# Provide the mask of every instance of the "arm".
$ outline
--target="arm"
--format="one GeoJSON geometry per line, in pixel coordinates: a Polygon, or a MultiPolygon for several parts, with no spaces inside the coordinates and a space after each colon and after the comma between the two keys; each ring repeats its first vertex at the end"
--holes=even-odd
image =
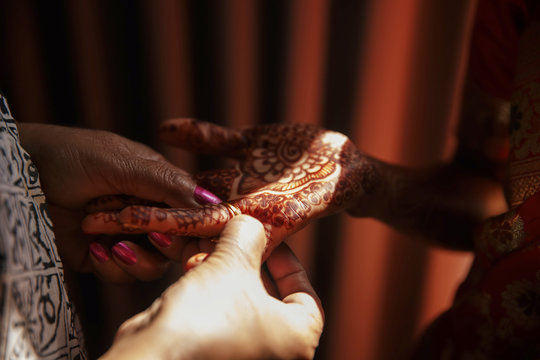
{"type": "MultiPolygon", "coordinates": [[[[482,178],[473,174],[468,177],[449,177],[451,166],[437,169],[409,170],[385,164],[362,153],[342,134],[302,124],[277,124],[244,130],[227,129],[213,124],[186,119],[168,120],[162,127],[162,138],[167,142],[191,150],[219,156],[229,156],[238,161],[230,169],[216,169],[195,176],[196,182],[211,190],[228,202],[195,209],[162,209],[145,206],[132,206],[121,211],[118,218],[120,224],[142,231],[154,231],[180,235],[208,237],[217,236],[230,219],[242,213],[255,217],[265,225],[269,242],[266,256],[287,236],[297,231],[316,218],[345,210],[356,216],[368,216],[377,218],[403,231],[420,233],[453,247],[469,247],[470,234],[461,235],[457,244],[456,233],[471,232],[476,223],[486,216],[486,210],[472,199],[478,199],[479,191],[471,187],[477,179],[483,191],[489,189],[482,178]]],[[[103,223],[100,213],[95,213],[83,220],[83,228],[87,231],[118,233],[123,229],[103,223]]]]}
{"type": "Polygon", "coordinates": [[[489,217],[505,212],[507,208],[503,186],[506,180],[507,162],[509,143],[510,102],[491,95],[480,89],[471,78],[464,88],[460,125],[457,132],[458,146],[451,162],[423,169],[408,169],[388,164],[372,159],[373,166],[381,178],[381,184],[373,196],[360,199],[348,212],[354,216],[367,216],[374,217],[403,232],[419,235],[449,248],[471,249],[473,232],[481,222],[489,217]]]}
{"type": "Polygon", "coordinates": [[[373,217],[402,232],[423,237],[440,245],[456,249],[471,249],[473,233],[478,224],[490,216],[504,211],[506,206],[503,196],[501,182],[494,178],[467,168],[458,162],[426,169],[410,169],[385,163],[371,158],[373,168],[380,180],[379,184],[372,193],[361,197],[347,210],[350,215],[357,217],[373,217]]]}

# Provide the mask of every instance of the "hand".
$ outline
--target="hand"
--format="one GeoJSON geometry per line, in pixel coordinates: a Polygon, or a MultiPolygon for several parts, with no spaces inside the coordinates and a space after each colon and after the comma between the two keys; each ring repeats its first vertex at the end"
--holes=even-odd
{"type": "Polygon", "coordinates": [[[78,271],[88,271],[93,270],[107,279],[119,282],[132,280],[133,278],[150,279],[160,276],[165,270],[166,260],[159,252],[148,251],[133,242],[125,241],[114,249],[123,250],[127,260],[135,259],[136,263],[130,265],[117,256],[118,252],[114,251],[112,256],[109,247],[121,239],[101,238],[99,243],[96,237],[83,234],[79,225],[86,214],[85,209],[91,199],[102,197],[99,202],[93,202],[93,209],[114,209],[135,203],[148,202],[166,203],[171,206],[196,206],[193,196],[195,184],[189,175],[170,164],[160,155],[148,147],[109,132],[71,128],[39,124],[19,124],[20,134],[23,145],[31,155],[39,171],[41,185],[46,196],[60,254],[65,264],[78,271]],[[89,244],[93,241],[93,249],[102,257],[89,256],[89,244]],[[113,194],[126,194],[124,198],[112,196],[101,197],[113,194]]]}
{"type": "MultiPolygon", "coordinates": [[[[318,217],[338,211],[359,203],[359,199],[375,187],[378,178],[368,158],[357,150],[353,144],[342,134],[302,124],[278,124],[258,127],[242,131],[224,128],[212,124],[185,119],[167,121],[162,127],[162,139],[168,143],[208,154],[230,156],[238,161],[233,168],[208,171],[196,176],[194,180],[228,202],[217,205],[209,205],[196,209],[165,209],[143,206],[134,206],[124,209],[119,216],[120,223],[131,228],[180,235],[210,237],[218,235],[228,221],[239,213],[251,215],[263,223],[269,240],[268,251],[272,250],[287,236],[297,231],[318,217]]],[[[83,226],[87,231],[113,233],[123,231],[114,224],[102,222],[100,213],[85,218],[83,226]]]]}
{"type": "Polygon", "coordinates": [[[102,359],[252,359],[257,358],[308,359],[313,357],[323,326],[323,320],[317,297],[308,281],[305,273],[290,251],[285,248],[278,248],[267,261],[268,271],[273,278],[281,300],[271,297],[265,290],[260,276],[261,260],[265,245],[264,229],[257,220],[247,216],[238,216],[225,227],[215,251],[202,264],[191,270],[162,294],[150,308],[125,322],[120,328],[111,348],[102,359]]]}

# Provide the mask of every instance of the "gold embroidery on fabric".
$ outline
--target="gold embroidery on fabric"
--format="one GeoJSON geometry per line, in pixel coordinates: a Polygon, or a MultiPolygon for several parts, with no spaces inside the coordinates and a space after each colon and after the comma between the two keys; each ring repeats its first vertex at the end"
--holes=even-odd
{"type": "Polygon", "coordinates": [[[510,201],[513,206],[519,205],[529,197],[540,190],[540,79],[528,81],[516,90],[512,99],[511,116],[511,159],[509,171],[510,178],[509,179],[510,201]]]}
{"type": "Polygon", "coordinates": [[[512,210],[502,216],[496,217],[487,222],[484,227],[483,231],[480,236],[477,246],[479,250],[487,256],[491,261],[522,246],[525,238],[524,223],[522,217],[514,210],[512,210]]]}
{"type": "Polygon", "coordinates": [[[540,307],[537,306],[540,299],[540,284],[526,279],[520,279],[522,280],[517,280],[507,285],[501,295],[502,301],[502,305],[511,320],[515,323],[528,328],[535,326],[540,319],[540,307]]]}

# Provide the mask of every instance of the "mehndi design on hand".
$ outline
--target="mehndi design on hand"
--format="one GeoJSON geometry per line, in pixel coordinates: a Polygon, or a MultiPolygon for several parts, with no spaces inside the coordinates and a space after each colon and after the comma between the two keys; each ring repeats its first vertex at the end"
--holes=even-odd
{"type": "MultiPolygon", "coordinates": [[[[297,231],[314,219],[343,209],[360,196],[373,190],[379,182],[379,177],[367,157],[358,151],[345,135],[304,124],[278,124],[261,126],[245,130],[228,129],[209,123],[186,119],[177,119],[166,122],[162,127],[162,139],[171,144],[192,151],[235,158],[237,162],[233,168],[212,170],[196,175],[195,179],[198,184],[209,190],[227,202],[188,209],[162,208],[145,206],[130,206],[121,211],[118,219],[125,226],[139,230],[191,236],[208,237],[217,235],[231,218],[241,213],[253,216],[265,224],[272,249],[287,236],[297,231]]],[[[84,228],[93,232],[108,231],[101,221],[102,215],[96,213],[86,218],[84,228]]]]}

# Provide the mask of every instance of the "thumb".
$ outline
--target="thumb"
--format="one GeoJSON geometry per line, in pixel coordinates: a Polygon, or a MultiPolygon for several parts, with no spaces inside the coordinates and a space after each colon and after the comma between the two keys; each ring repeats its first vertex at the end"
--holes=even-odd
{"type": "Polygon", "coordinates": [[[235,264],[241,264],[258,272],[261,266],[261,259],[266,247],[267,239],[262,223],[256,219],[247,215],[240,215],[230,220],[224,229],[212,257],[218,257],[222,259],[226,259],[228,263],[235,264]]]}
{"type": "Polygon", "coordinates": [[[130,195],[149,200],[166,203],[172,207],[193,206],[197,205],[194,196],[194,192],[196,184],[188,173],[176,167],[165,160],[161,159],[138,159],[138,163],[127,167],[128,169],[124,177],[120,177],[126,182],[124,186],[130,195]]]}

